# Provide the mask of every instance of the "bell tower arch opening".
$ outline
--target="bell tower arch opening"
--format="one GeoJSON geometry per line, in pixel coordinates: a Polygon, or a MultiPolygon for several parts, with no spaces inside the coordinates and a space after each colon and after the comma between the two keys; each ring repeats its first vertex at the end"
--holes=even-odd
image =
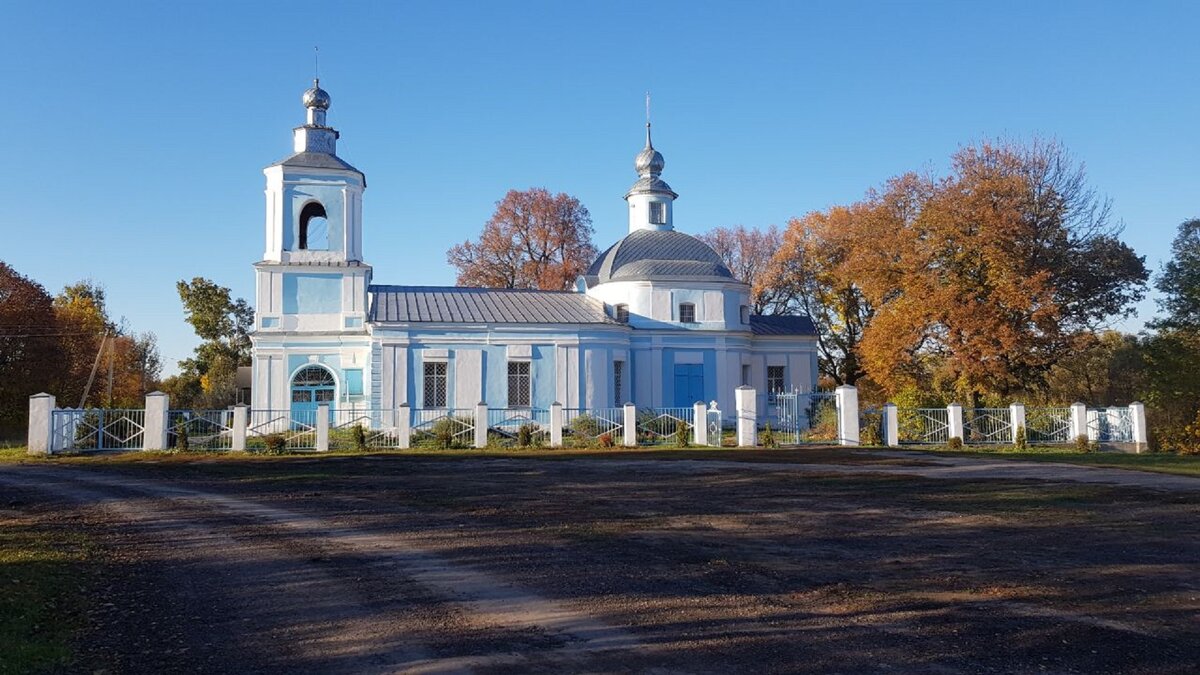
{"type": "Polygon", "coordinates": [[[329,231],[327,215],[324,207],[320,202],[313,201],[305,204],[300,213],[298,224],[298,250],[329,250],[329,231]]]}

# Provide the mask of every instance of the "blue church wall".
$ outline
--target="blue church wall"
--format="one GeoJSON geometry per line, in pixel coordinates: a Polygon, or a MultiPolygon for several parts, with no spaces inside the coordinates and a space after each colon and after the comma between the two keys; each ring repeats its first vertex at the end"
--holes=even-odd
{"type": "Polygon", "coordinates": [[[297,250],[298,244],[299,214],[306,204],[313,201],[319,202],[324,208],[327,215],[328,233],[328,246],[319,250],[342,251],[344,242],[343,229],[343,216],[345,209],[343,186],[346,181],[345,176],[301,176],[285,176],[287,180],[303,180],[304,184],[287,186],[284,191],[283,210],[283,222],[289,225],[283,229],[283,246],[285,250],[297,250]],[[319,181],[329,181],[329,185],[313,185],[319,181]]]}
{"type": "Polygon", "coordinates": [[[283,277],[283,310],[285,314],[333,314],[340,313],[342,308],[342,276],[333,274],[285,273],[283,277]]]}

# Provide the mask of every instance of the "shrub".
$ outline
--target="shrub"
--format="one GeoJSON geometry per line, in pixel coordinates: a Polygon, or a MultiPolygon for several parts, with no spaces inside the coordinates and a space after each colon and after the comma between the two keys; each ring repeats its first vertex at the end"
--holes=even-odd
{"type": "Polygon", "coordinates": [[[598,436],[597,440],[600,447],[605,448],[611,448],[615,446],[613,437],[611,433],[603,433],[598,436]]]}
{"type": "Polygon", "coordinates": [[[353,426],[352,437],[355,449],[360,452],[368,450],[367,441],[365,428],[360,424],[353,426]]]}
{"type": "Polygon", "coordinates": [[[1015,438],[1014,444],[1015,450],[1022,451],[1026,450],[1028,445],[1026,429],[1024,425],[1018,425],[1015,438]]]}
{"type": "Polygon", "coordinates": [[[778,447],[778,443],[768,421],[765,425],[763,432],[761,433],[759,441],[761,446],[767,448],[773,448],[778,447]]]}
{"type": "Polygon", "coordinates": [[[573,434],[581,438],[596,438],[600,433],[600,423],[595,417],[585,414],[581,414],[573,419],[569,425],[573,434]]]}
{"type": "Polygon", "coordinates": [[[883,441],[880,431],[881,424],[872,423],[865,426],[861,429],[860,444],[867,446],[883,446],[883,441]]]}
{"type": "Polygon", "coordinates": [[[265,452],[268,454],[277,455],[284,454],[287,449],[287,439],[285,435],[281,433],[274,433],[263,436],[263,441],[265,445],[265,452]]]}
{"type": "Polygon", "coordinates": [[[675,441],[677,446],[683,448],[689,447],[690,443],[690,427],[684,420],[677,420],[674,436],[675,436],[675,441]]]}
{"type": "Polygon", "coordinates": [[[176,424],[175,433],[175,449],[180,452],[188,452],[190,448],[188,432],[188,425],[186,420],[182,420],[176,424]]]}
{"type": "Polygon", "coordinates": [[[518,447],[528,447],[532,445],[534,427],[530,424],[523,424],[517,429],[516,440],[518,447]]]}
{"type": "Polygon", "coordinates": [[[454,447],[456,440],[455,435],[458,430],[458,425],[455,420],[448,418],[443,418],[436,421],[432,426],[431,433],[435,441],[436,447],[443,449],[449,449],[454,447]]]}
{"type": "Polygon", "coordinates": [[[1088,453],[1091,449],[1091,444],[1087,434],[1081,434],[1075,437],[1074,443],[1076,451],[1083,453],[1088,453]]]}
{"type": "Polygon", "coordinates": [[[948,439],[947,448],[954,450],[958,450],[962,449],[964,445],[961,437],[955,436],[948,439]]]}

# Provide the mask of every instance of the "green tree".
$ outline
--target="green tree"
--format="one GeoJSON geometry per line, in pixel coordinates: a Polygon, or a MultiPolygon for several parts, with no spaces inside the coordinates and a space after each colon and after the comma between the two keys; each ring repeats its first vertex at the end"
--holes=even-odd
{"type": "Polygon", "coordinates": [[[249,337],[253,327],[254,309],[243,299],[232,299],[231,290],[202,277],[196,277],[191,282],[179,281],[177,286],[187,321],[203,341],[195,350],[193,357],[179,362],[181,373],[163,382],[164,391],[172,395],[172,400],[182,407],[222,408],[236,401],[236,375],[238,367],[251,365],[251,342],[249,337]]]}
{"type": "Polygon", "coordinates": [[[62,378],[63,363],[61,343],[62,335],[54,311],[52,298],[41,285],[19,273],[6,263],[0,261],[0,438],[20,438],[27,424],[28,396],[41,392],[57,393],[55,389],[62,378]]]}

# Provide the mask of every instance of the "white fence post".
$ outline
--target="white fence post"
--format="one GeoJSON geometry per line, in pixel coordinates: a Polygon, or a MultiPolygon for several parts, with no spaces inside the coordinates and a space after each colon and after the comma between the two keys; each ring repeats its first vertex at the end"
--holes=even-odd
{"type": "Polygon", "coordinates": [[[53,453],[53,412],[56,407],[56,399],[53,395],[46,393],[31,395],[29,401],[28,435],[27,444],[27,454],[34,455],[48,455],[53,453]]]}
{"type": "Polygon", "coordinates": [[[840,444],[846,446],[858,446],[860,442],[859,413],[857,390],[853,385],[843,385],[836,388],[835,393],[837,403],[839,439],[840,444]]]}
{"type": "Polygon", "coordinates": [[[737,441],[738,447],[757,447],[757,416],[756,412],[757,402],[756,390],[749,386],[743,385],[735,388],[735,401],[737,432],[737,441]]]}
{"type": "Polygon", "coordinates": [[[318,403],[317,409],[315,450],[323,452],[329,450],[329,430],[330,426],[329,403],[318,403]]]}
{"type": "Polygon", "coordinates": [[[1135,446],[1135,452],[1140,453],[1148,448],[1148,431],[1144,404],[1134,401],[1129,407],[1132,430],[1132,439],[1135,446]]]}
{"type": "Polygon", "coordinates": [[[888,447],[899,447],[898,419],[898,408],[894,403],[888,402],[883,406],[884,430],[884,444],[888,447]]]}
{"type": "Polygon", "coordinates": [[[249,413],[249,409],[247,405],[243,404],[238,404],[233,407],[232,416],[232,443],[231,450],[236,451],[244,451],[248,448],[246,444],[249,413]]]}
{"type": "MultiPolygon", "coordinates": [[[[1025,406],[1021,403],[1012,403],[1010,406],[1010,417],[1012,437],[1012,443],[1017,444],[1019,429],[1025,426],[1025,406]]],[[[1028,433],[1026,433],[1026,440],[1028,437],[1028,433]]]]}
{"type": "Polygon", "coordinates": [[[399,435],[399,448],[408,450],[411,446],[411,418],[409,404],[406,402],[400,405],[396,413],[398,415],[397,424],[399,435]]]}
{"type": "Polygon", "coordinates": [[[952,403],[947,406],[948,418],[948,438],[958,438],[965,443],[963,415],[963,409],[960,403],[952,403]]]}
{"type": "Polygon", "coordinates": [[[693,404],[693,441],[696,446],[704,446],[708,445],[707,432],[707,407],[704,402],[700,401],[693,404]]]}
{"type": "Polygon", "coordinates": [[[637,425],[636,406],[632,403],[627,402],[623,407],[623,445],[626,447],[635,447],[637,444],[637,425]]]}
{"type": "Polygon", "coordinates": [[[474,447],[478,449],[487,448],[488,417],[488,407],[485,402],[481,402],[476,405],[475,410],[474,447]]]}
{"type": "Polygon", "coordinates": [[[550,435],[550,447],[559,448],[563,446],[563,411],[561,403],[556,401],[550,404],[549,413],[550,435]]]}
{"type": "Polygon", "coordinates": [[[1088,428],[1087,409],[1085,403],[1077,402],[1070,406],[1070,427],[1071,441],[1073,442],[1080,436],[1088,436],[1088,428]]]}
{"type": "Polygon", "coordinates": [[[145,397],[144,426],[143,430],[142,449],[146,451],[159,451],[167,449],[169,419],[169,395],[158,391],[149,393],[145,397]]]}

